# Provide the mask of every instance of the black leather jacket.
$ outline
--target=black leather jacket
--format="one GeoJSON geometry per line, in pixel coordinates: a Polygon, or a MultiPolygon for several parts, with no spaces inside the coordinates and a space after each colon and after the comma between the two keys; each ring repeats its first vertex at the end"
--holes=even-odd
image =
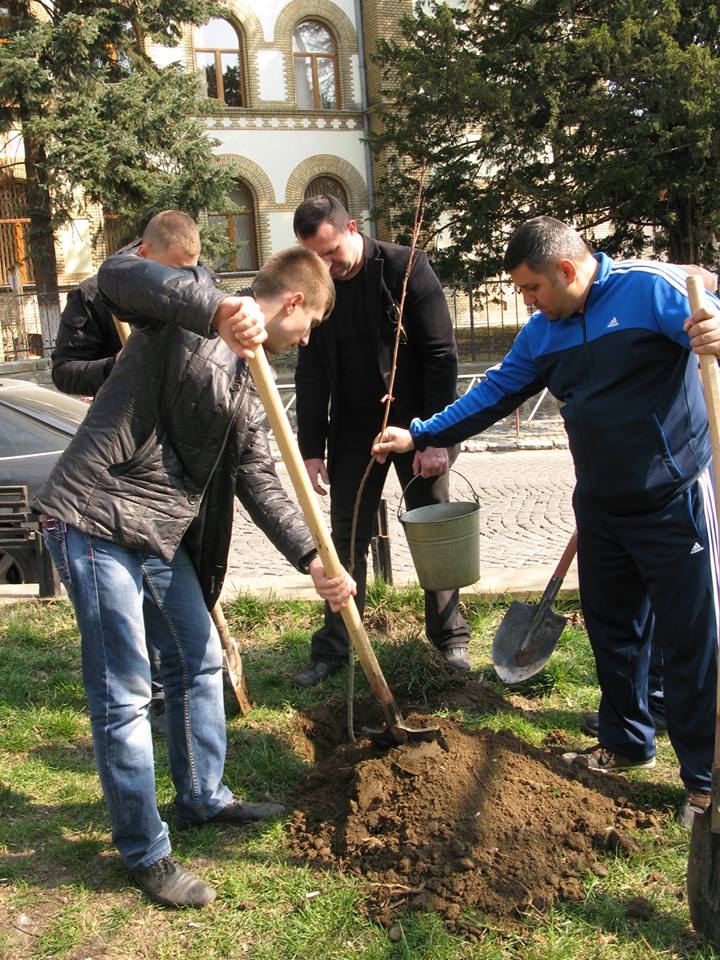
{"type": "Polygon", "coordinates": [[[173,269],[123,251],[105,262],[98,273],[98,285],[114,315],[133,324],[133,333],[77,433],[34,500],[34,510],[60,519],[91,535],[170,560],[181,542],[189,549],[209,608],[219,594],[226,569],[232,524],[233,494],[237,495],[252,518],[291,563],[303,570],[314,545],[300,513],[285,493],[274,469],[262,409],[247,368],[214,333],[211,321],[224,295],[203,268],[173,269]]]}
{"type": "MultiPolygon", "coordinates": [[[[403,321],[404,333],[401,338],[390,424],[407,427],[414,416],[428,417],[455,400],[457,378],[457,351],[453,328],[443,290],[424,253],[418,250],[409,279],[403,321]]],[[[308,345],[300,348],[295,378],[297,398],[298,440],[303,458],[327,458],[331,473],[338,436],[343,429],[351,429],[344,422],[341,406],[338,361],[338,342],[351,318],[340,314],[337,307],[326,322],[313,330],[308,345]]],[[[381,242],[364,235],[363,275],[365,291],[366,327],[377,361],[377,368],[385,384],[389,387],[397,319],[397,306],[401,300],[403,281],[411,251],[408,247],[381,242]]],[[[379,394],[372,398],[379,410],[381,398],[379,394]]],[[[376,380],[368,376],[368,391],[376,380]]]]}
{"type": "Polygon", "coordinates": [[[121,346],[110,312],[102,299],[97,287],[97,276],[92,276],[68,293],[67,302],[62,314],[52,358],[52,378],[55,385],[61,392],[78,395],[94,396],[110,374],[121,346]]]}

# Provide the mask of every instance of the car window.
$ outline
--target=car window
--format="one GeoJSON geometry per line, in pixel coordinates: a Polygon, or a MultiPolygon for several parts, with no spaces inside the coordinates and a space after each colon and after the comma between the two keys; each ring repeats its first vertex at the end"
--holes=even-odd
{"type": "Polygon", "coordinates": [[[32,419],[0,405],[0,458],[55,453],[64,450],[69,441],[70,437],[46,427],[32,419]]]}

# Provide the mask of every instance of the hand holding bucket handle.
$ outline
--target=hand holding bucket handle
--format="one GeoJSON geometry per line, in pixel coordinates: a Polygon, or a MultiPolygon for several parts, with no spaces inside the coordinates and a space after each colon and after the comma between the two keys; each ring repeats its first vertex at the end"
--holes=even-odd
{"type": "MultiPolygon", "coordinates": [[[[477,582],[480,576],[479,537],[479,498],[472,485],[464,475],[455,470],[469,486],[473,495],[473,502],[453,502],[432,504],[403,512],[398,509],[398,518],[403,527],[420,585],[423,589],[431,591],[454,590],[477,582]]],[[[410,486],[419,476],[414,476],[402,492],[400,507],[410,486]]]]}

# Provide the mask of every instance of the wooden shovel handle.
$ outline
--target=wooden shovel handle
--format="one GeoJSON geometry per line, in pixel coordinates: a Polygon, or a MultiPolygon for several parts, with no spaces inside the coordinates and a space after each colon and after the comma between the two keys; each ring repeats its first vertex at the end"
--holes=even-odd
{"type": "Polygon", "coordinates": [[[113,321],[120,340],[123,347],[125,345],[132,331],[131,327],[126,321],[121,321],[113,315],[113,321]]]}
{"type": "MultiPolygon", "coordinates": [[[[248,362],[267,416],[274,433],[306,521],[328,576],[335,577],[342,573],[343,569],[326,525],[286,415],[264,351],[260,346],[255,351],[255,357],[248,362]]],[[[394,698],[386,682],[366,634],[355,602],[352,596],[347,606],[342,609],[341,614],[365,674],[376,698],[381,705],[394,706],[394,698]]]]}
{"type": "MultiPolygon", "coordinates": [[[[702,354],[699,356],[701,376],[707,412],[712,455],[714,488],[716,505],[720,504],[720,385],[718,379],[718,360],[714,355],[702,354]]],[[[712,805],[711,818],[711,829],[713,833],[720,833],[720,668],[717,677],[715,737],[711,794],[712,805]]],[[[701,279],[697,276],[688,276],[686,282],[691,311],[694,312],[704,306],[704,290],[701,279]]]]}
{"type": "MultiPolygon", "coordinates": [[[[710,437],[713,459],[713,474],[716,502],[720,503],[718,496],[720,489],[720,385],[718,381],[718,359],[713,355],[702,353],[699,357],[702,381],[707,411],[710,437]]],[[[694,312],[704,306],[704,288],[699,276],[688,276],[686,281],[691,311],[694,312]]]]}

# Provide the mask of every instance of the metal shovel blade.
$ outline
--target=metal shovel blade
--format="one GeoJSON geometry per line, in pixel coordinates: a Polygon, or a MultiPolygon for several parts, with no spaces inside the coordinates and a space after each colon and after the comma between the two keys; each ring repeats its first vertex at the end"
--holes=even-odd
{"type": "Polygon", "coordinates": [[[564,629],[566,618],[556,613],[549,604],[531,604],[513,600],[494,637],[492,651],[493,663],[498,676],[507,684],[519,683],[539,672],[549,659],[564,629]]]}
{"type": "Polygon", "coordinates": [[[693,825],[688,863],[687,884],[688,903],[692,924],[697,933],[713,944],[716,948],[720,948],[720,834],[713,833],[711,829],[712,807],[704,813],[695,815],[693,825]]]}

